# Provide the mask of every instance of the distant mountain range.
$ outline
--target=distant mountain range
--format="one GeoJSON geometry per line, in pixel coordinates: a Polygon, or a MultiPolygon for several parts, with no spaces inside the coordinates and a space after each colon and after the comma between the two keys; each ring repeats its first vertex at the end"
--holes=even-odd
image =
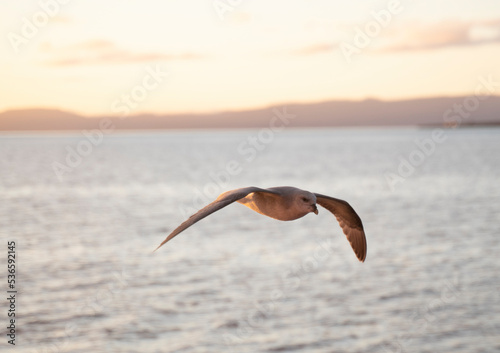
{"type": "Polygon", "coordinates": [[[177,114],[165,115],[141,114],[124,117],[86,117],[60,110],[42,109],[11,110],[0,113],[0,131],[55,130],[79,130],[99,128],[99,124],[112,124],[118,130],[143,129],[179,129],[202,128],[257,128],[268,127],[272,124],[283,125],[282,121],[275,118],[285,113],[290,114],[287,118],[291,127],[363,126],[401,126],[444,125],[452,123],[471,125],[480,124],[500,124],[500,96],[485,97],[481,100],[469,97],[450,97],[430,98],[395,101],[366,100],[360,101],[330,101],[318,103],[302,104],[293,103],[251,110],[201,114],[177,114]]]}

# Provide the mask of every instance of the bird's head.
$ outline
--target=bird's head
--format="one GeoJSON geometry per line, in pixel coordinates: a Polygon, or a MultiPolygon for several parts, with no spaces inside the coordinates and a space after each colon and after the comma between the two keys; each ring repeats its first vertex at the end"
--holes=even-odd
{"type": "Polygon", "coordinates": [[[317,215],[318,214],[318,210],[316,204],[316,196],[312,193],[306,191],[301,193],[297,196],[297,201],[302,209],[303,209],[307,210],[307,214],[309,212],[313,212],[317,215]]]}

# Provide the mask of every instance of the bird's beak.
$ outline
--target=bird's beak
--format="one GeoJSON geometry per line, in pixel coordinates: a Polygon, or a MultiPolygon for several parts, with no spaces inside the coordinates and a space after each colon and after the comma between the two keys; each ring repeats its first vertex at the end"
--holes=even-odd
{"type": "Polygon", "coordinates": [[[317,216],[319,212],[318,211],[316,204],[313,204],[313,211],[317,216]]]}

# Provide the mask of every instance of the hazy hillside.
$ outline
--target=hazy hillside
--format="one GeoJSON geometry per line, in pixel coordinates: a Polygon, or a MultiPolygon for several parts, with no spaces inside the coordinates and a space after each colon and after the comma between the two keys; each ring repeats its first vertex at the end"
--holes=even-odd
{"type": "MultiPolygon", "coordinates": [[[[225,112],[213,114],[155,115],[150,114],[132,115],[121,119],[116,117],[110,118],[116,129],[158,129],[181,128],[224,128],[265,127],[269,125],[273,117],[273,108],[277,108],[281,112],[285,106],[287,113],[297,116],[290,120],[290,126],[300,127],[343,126],[424,125],[446,123],[445,114],[452,120],[461,119],[462,123],[467,124],[500,123],[500,97],[494,96],[479,102],[477,109],[472,106],[464,104],[465,97],[419,99],[399,101],[381,101],[375,100],[353,101],[332,101],[310,104],[287,104],[269,108],[234,112],[225,112]],[[468,118],[459,118],[459,114],[451,110],[462,108],[461,115],[468,118]]],[[[89,118],[58,110],[40,109],[13,110],[0,113],[0,130],[77,130],[95,128],[99,126],[99,122],[108,117],[95,117],[89,118]]]]}

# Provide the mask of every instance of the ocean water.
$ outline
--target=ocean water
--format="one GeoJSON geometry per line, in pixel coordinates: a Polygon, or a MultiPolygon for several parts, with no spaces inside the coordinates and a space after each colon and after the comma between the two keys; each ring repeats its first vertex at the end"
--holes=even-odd
{"type": "MultiPolygon", "coordinates": [[[[500,352],[500,128],[460,128],[437,133],[430,129],[400,129],[288,129],[273,133],[263,130],[137,132],[107,134],[93,146],[82,133],[0,134],[0,233],[2,241],[1,267],[7,267],[7,241],[16,241],[16,352],[465,352],[500,352]],[[152,255],[151,251],[187,216],[226,190],[251,185],[263,187],[290,185],[347,200],[363,219],[368,245],[366,263],[358,262],[333,215],[324,209],[292,222],[281,222],[262,216],[236,203],[197,223],[152,255]]],[[[2,300],[1,327],[8,325],[7,301],[2,300]]],[[[0,346],[10,347],[4,334],[0,346]]],[[[7,290],[6,277],[2,281],[2,292],[7,290]]]]}

